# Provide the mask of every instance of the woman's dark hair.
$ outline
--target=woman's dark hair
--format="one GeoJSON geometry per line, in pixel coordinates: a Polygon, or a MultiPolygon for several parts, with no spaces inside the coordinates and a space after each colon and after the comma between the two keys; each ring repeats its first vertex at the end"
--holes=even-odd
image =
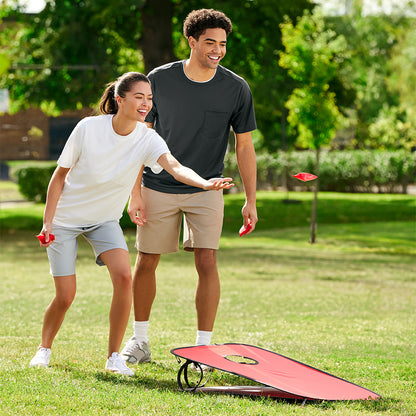
{"type": "Polygon", "coordinates": [[[213,9],[198,9],[200,10],[195,10],[189,13],[184,22],[183,27],[183,33],[186,38],[192,37],[198,40],[201,34],[207,29],[211,29],[220,28],[225,30],[227,37],[232,30],[232,25],[231,21],[223,12],[217,11],[213,9]]]}
{"type": "Polygon", "coordinates": [[[127,92],[131,91],[133,84],[137,82],[146,82],[150,84],[149,80],[144,74],[136,72],[128,72],[119,77],[117,80],[108,84],[101,98],[99,105],[100,112],[103,114],[116,114],[118,110],[118,105],[116,100],[116,96],[125,97],[127,92]]]}

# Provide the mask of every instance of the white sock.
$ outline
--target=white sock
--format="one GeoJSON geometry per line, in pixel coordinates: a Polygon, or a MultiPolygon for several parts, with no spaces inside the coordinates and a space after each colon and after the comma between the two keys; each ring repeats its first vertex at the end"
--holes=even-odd
{"type": "Polygon", "coordinates": [[[134,336],[138,342],[149,342],[148,335],[149,321],[135,321],[134,324],[134,336]]]}
{"type": "Polygon", "coordinates": [[[198,330],[197,333],[196,341],[196,345],[208,345],[211,343],[212,331],[202,331],[198,330]]]}

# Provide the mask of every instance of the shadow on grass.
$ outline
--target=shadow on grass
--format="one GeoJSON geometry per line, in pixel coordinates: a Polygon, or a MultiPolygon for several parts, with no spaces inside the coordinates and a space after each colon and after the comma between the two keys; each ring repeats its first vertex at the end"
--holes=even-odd
{"type": "MultiPolygon", "coordinates": [[[[147,376],[142,376],[139,371],[149,366],[151,367],[151,372],[158,371],[163,374],[169,371],[165,366],[152,362],[152,363],[141,365],[140,370],[136,370],[135,375],[131,377],[119,375],[105,370],[90,372],[90,376],[94,377],[97,381],[102,382],[111,383],[115,385],[122,385],[154,390],[163,391],[169,390],[172,391],[179,391],[179,387],[175,381],[147,376]]],[[[85,380],[86,374],[86,369],[76,365],[62,364],[57,363],[50,366],[50,367],[69,374],[73,377],[81,380],[85,380]]]]}
{"type": "MultiPolygon", "coordinates": [[[[180,389],[177,383],[171,380],[158,379],[146,376],[142,377],[137,376],[130,378],[121,377],[110,373],[96,373],[97,381],[110,382],[116,385],[123,384],[161,392],[168,391],[179,394],[192,394],[196,397],[201,396],[206,397],[229,396],[263,402],[281,402],[301,406],[315,407],[324,410],[336,410],[341,405],[349,404],[358,410],[364,410],[372,412],[382,412],[390,410],[401,401],[390,398],[382,398],[378,400],[335,401],[315,400],[308,400],[288,398],[260,396],[251,394],[218,392],[196,391],[187,392],[180,389]]],[[[218,385],[223,386],[237,387],[264,386],[253,381],[227,373],[227,383],[221,382],[221,379],[217,380],[214,378],[209,385],[216,386],[218,385]]]]}
{"type": "MultiPolygon", "coordinates": [[[[349,404],[356,409],[374,412],[388,411],[395,407],[401,401],[391,398],[382,398],[378,400],[335,401],[315,400],[308,400],[288,398],[262,396],[246,394],[237,394],[222,392],[191,391],[187,392],[180,389],[176,381],[177,376],[177,372],[161,364],[153,363],[150,364],[152,369],[164,373],[168,372],[173,374],[167,374],[165,380],[161,377],[157,378],[146,375],[144,376],[137,374],[133,377],[125,377],[107,372],[99,372],[95,373],[95,378],[101,382],[111,383],[115,385],[126,385],[148,390],[153,390],[161,392],[169,391],[179,394],[194,394],[195,397],[202,396],[204,397],[229,396],[264,402],[282,402],[292,404],[299,406],[310,406],[325,410],[337,409],[339,404],[345,405],[345,403],[349,404]]],[[[232,387],[241,386],[264,386],[252,380],[234,374],[216,370],[208,381],[210,386],[228,386],[232,387]]],[[[198,379],[199,373],[195,371],[195,378],[198,379]]]]}
{"type": "Polygon", "coordinates": [[[98,372],[94,375],[98,381],[113,383],[113,384],[118,385],[122,384],[137,387],[144,389],[155,390],[162,392],[168,390],[174,392],[180,392],[178,385],[175,381],[159,378],[155,378],[147,376],[142,376],[137,374],[132,377],[126,377],[115,374],[108,372],[98,372]]]}

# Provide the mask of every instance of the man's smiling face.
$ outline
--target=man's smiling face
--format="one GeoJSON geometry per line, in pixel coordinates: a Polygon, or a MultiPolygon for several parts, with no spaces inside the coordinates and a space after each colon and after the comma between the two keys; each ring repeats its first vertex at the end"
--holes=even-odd
{"type": "Polygon", "coordinates": [[[189,42],[194,56],[202,68],[216,69],[222,59],[226,53],[226,48],[227,38],[225,30],[220,28],[215,28],[213,29],[206,29],[200,36],[198,40],[197,40],[190,36],[189,42]]]}

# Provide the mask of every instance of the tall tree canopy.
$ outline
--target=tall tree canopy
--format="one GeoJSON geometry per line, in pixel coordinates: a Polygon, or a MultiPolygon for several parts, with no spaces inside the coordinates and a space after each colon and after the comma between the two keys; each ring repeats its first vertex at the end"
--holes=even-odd
{"type": "MultiPolygon", "coordinates": [[[[182,34],[182,21],[191,10],[204,7],[222,10],[233,20],[233,31],[229,38],[228,51],[223,64],[247,80],[253,92],[257,119],[261,135],[256,144],[270,151],[293,147],[297,136],[286,129],[288,109],[284,106],[289,96],[298,85],[278,63],[279,52],[283,49],[280,26],[286,15],[292,22],[306,10],[312,10],[312,0],[277,1],[273,0],[120,0],[116,2],[105,0],[46,0],[46,8],[38,15],[25,15],[0,4],[0,87],[9,89],[12,112],[31,106],[38,106],[51,115],[62,110],[93,106],[98,100],[105,85],[124,72],[134,69],[147,73],[156,66],[177,59],[185,59],[189,54],[189,48],[182,34]]],[[[348,143],[355,147],[395,147],[404,145],[411,149],[415,116],[414,95],[408,85],[413,85],[414,71],[414,19],[412,15],[362,16],[359,2],[352,2],[351,15],[325,17],[325,24],[346,37],[350,59],[346,60],[329,82],[330,88],[336,95],[337,105],[349,121],[350,131],[354,129],[353,140],[348,143]],[[396,137],[388,134],[393,131],[401,131],[396,137]]]]}
{"type": "Polygon", "coordinates": [[[115,3],[102,0],[57,0],[47,2],[44,10],[36,16],[20,14],[15,15],[12,24],[4,23],[5,28],[2,32],[2,47],[7,41],[7,50],[12,62],[4,83],[16,108],[26,108],[30,106],[39,106],[46,111],[70,109],[93,105],[101,94],[104,85],[123,72],[139,65],[143,68],[137,44],[141,30],[140,10],[141,1],[119,0],[115,3]]]}
{"type": "Polygon", "coordinates": [[[45,9],[37,16],[14,15],[20,25],[5,23],[2,35],[2,49],[6,49],[12,63],[0,87],[8,87],[15,109],[31,106],[40,106],[46,111],[60,110],[93,105],[98,100],[104,85],[125,71],[136,70],[147,72],[157,66],[175,59],[185,59],[189,54],[189,48],[182,34],[182,22],[190,11],[197,8],[214,8],[224,11],[233,21],[233,32],[229,37],[228,52],[223,63],[248,81],[253,91],[259,128],[265,138],[263,145],[271,150],[278,150],[285,130],[280,129],[286,118],[285,103],[293,85],[287,74],[278,64],[278,53],[282,46],[279,25],[287,14],[293,19],[311,6],[309,0],[293,0],[289,2],[279,2],[264,0],[121,0],[114,2],[103,0],[47,0],[45,9]]]}
{"type": "MultiPolygon", "coordinates": [[[[354,148],[371,148],[385,147],[382,143],[385,139],[379,140],[371,131],[379,130],[380,124],[384,124],[387,115],[391,121],[392,112],[402,117],[403,113],[401,104],[406,96],[398,91],[403,91],[403,81],[407,78],[410,82],[415,70],[414,49],[411,39],[415,21],[414,17],[416,12],[415,4],[403,1],[402,8],[389,15],[364,15],[359,0],[351,3],[350,14],[342,16],[327,18],[327,25],[339,34],[343,34],[347,41],[349,57],[340,68],[338,74],[338,80],[342,80],[342,87],[337,92],[337,101],[343,112],[348,117],[350,126],[354,132],[351,144],[354,148]],[[378,127],[371,128],[372,123],[377,123],[378,127]]],[[[392,149],[400,146],[398,141],[395,146],[391,140],[392,149]]]]}

